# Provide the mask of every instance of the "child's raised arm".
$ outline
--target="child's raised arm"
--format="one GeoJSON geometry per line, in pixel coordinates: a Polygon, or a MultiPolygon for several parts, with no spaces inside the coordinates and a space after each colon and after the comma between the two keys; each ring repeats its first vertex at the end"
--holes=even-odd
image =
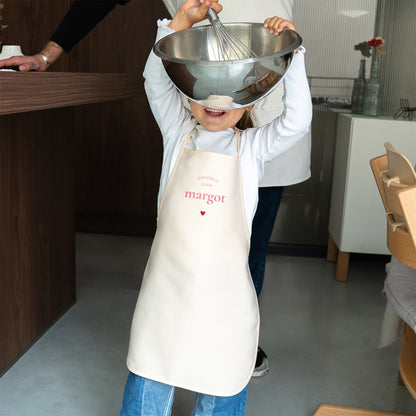
{"type": "Polygon", "coordinates": [[[218,13],[222,10],[222,6],[218,2],[218,0],[186,0],[180,7],[169,25],[170,28],[176,31],[178,31],[191,28],[193,24],[200,22],[206,18],[206,13],[210,7],[218,13]]]}
{"type": "MultiPolygon", "coordinates": [[[[189,111],[184,107],[179,93],[166,73],[163,67],[161,59],[155,55],[152,50],[147,61],[144,72],[146,94],[154,116],[162,133],[165,143],[169,141],[171,137],[171,131],[176,132],[179,127],[189,115],[189,111]]],[[[186,0],[177,12],[173,19],[169,22],[165,20],[158,22],[158,33],[157,40],[173,32],[190,28],[193,24],[205,19],[208,9],[211,8],[218,12],[222,11],[222,7],[217,0],[186,0]]],[[[173,139],[177,139],[175,133],[173,139]]]]}
{"type": "MultiPolygon", "coordinates": [[[[285,94],[283,98],[284,106],[284,110],[282,114],[270,123],[262,127],[258,128],[253,141],[256,151],[260,156],[263,162],[272,160],[276,157],[285,152],[307,133],[310,127],[312,115],[312,107],[308,81],[305,70],[304,57],[304,48],[299,46],[299,54],[296,49],[291,65],[284,78],[285,94]]],[[[289,21],[276,16],[265,20],[264,25],[273,34],[278,35],[287,28],[296,31],[295,25],[289,21]]]]}

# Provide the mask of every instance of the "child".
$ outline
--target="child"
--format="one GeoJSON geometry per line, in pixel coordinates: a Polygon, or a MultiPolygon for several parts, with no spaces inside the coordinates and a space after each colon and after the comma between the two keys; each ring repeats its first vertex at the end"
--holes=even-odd
{"type": "MultiPolygon", "coordinates": [[[[294,57],[284,82],[287,93],[284,112],[281,117],[260,128],[249,128],[240,132],[236,127],[252,107],[227,110],[212,109],[190,101],[191,112],[183,106],[181,97],[164,70],[161,60],[151,52],[144,73],[146,91],[151,108],[163,135],[164,151],[158,203],[158,225],[133,318],[127,365],[130,371],[124,394],[121,416],[170,415],[175,386],[197,392],[193,416],[241,416],[245,414],[246,388],[256,361],[259,324],[257,299],[247,264],[251,223],[256,208],[258,183],[262,175],[264,163],[283,153],[308,131],[311,118],[311,100],[304,67],[303,48],[294,57]]],[[[158,39],[174,31],[186,29],[204,18],[209,6],[219,13],[222,9],[217,0],[186,0],[171,21],[159,21],[158,39]]],[[[265,20],[265,26],[278,35],[285,28],[296,29],[290,22],[275,17],[265,20]]]]}

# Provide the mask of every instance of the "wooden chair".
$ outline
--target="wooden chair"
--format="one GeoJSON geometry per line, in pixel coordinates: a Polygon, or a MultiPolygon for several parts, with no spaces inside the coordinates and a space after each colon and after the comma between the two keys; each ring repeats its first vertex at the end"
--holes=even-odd
{"type": "MultiPolygon", "coordinates": [[[[370,164],[386,211],[387,227],[387,244],[392,255],[405,264],[416,269],[416,172],[409,160],[402,154],[396,151],[392,145],[385,142],[386,154],[371,160],[370,164]]],[[[402,339],[402,345],[399,358],[399,369],[401,378],[412,395],[416,398],[416,333],[405,323],[402,339]]]]}
{"type": "MultiPolygon", "coordinates": [[[[402,154],[396,151],[392,145],[385,142],[386,154],[369,161],[386,211],[387,225],[387,246],[394,257],[411,267],[416,269],[416,172],[409,160],[402,154]]],[[[402,345],[399,357],[399,369],[401,378],[411,394],[416,398],[416,334],[412,328],[405,324],[402,339],[402,345]]]]}
{"type": "Polygon", "coordinates": [[[395,413],[377,410],[365,409],[345,406],[326,404],[320,404],[316,410],[313,416],[409,416],[409,414],[395,413]]]}
{"type": "Polygon", "coordinates": [[[416,208],[416,173],[413,167],[407,158],[402,154],[396,151],[392,145],[388,142],[385,144],[386,154],[378,157],[371,160],[370,163],[378,188],[386,212],[387,224],[387,245],[393,256],[411,267],[416,268],[416,208]]]}
{"type": "Polygon", "coordinates": [[[401,378],[403,382],[411,394],[416,400],[416,333],[408,326],[410,325],[405,324],[402,339],[402,344],[399,356],[399,369],[401,378]]]}
{"type": "MultiPolygon", "coordinates": [[[[386,211],[387,227],[387,246],[394,257],[411,267],[416,269],[416,173],[412,165],[404,155],[396,151],[390,143],[385,143],[386,154],[370,160],[370,164],[386,211]]],[[[416,398],[416,333],[405,323],[402,340],[402,345],[399,360],[399,369],[401,378],[411,394],[416,398]]],[[[313,416],[404,416],[407,414],[327,404],[320,404],[313,416]]]]}

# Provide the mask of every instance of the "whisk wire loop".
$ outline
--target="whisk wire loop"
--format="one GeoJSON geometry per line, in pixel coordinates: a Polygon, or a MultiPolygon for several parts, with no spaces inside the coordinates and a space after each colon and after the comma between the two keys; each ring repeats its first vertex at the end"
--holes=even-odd
{"type": "Polygon", "coordinates": [[[212,38],[213,53],[218,61],[225,61],[252,58],[257,56],[248,46],[223,26],[216,13],[213,9],[209,9],[207,15],[208,19],[212,25],[213,39],[212,38]]]}

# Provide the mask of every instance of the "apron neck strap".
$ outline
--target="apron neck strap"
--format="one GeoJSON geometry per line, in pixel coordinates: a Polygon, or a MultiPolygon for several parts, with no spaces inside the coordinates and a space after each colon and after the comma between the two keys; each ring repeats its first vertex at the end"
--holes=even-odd
{"type": "Polygon", "coordinates": [[[185,148],[193,134],[196,128],[195,126],[188,135],[184,141],[182,147],[182,149],[186,149],[185,148]]]}
{"type": "Polygon", "coordinates": [[[235,134],[236,134],[237,144],[237,148],[238,156],[240,159],[240,151],[241,145],[240,147],[241,141],[241,130],[237,128],[234,128],[235,134]]]}
{"type": "MultiPolygon", "coordinates": [[[[241,130],[237,128],[234,128],[235,136],[236,134],[237,144],[237,149],[238,157],[240,157],[240,151],[241,145],[240,147],[241,139],[241,130]]],[[[196,128],[197,127],[194,127],[183,142],[182,149],[185,149],[196,128]]]]}

